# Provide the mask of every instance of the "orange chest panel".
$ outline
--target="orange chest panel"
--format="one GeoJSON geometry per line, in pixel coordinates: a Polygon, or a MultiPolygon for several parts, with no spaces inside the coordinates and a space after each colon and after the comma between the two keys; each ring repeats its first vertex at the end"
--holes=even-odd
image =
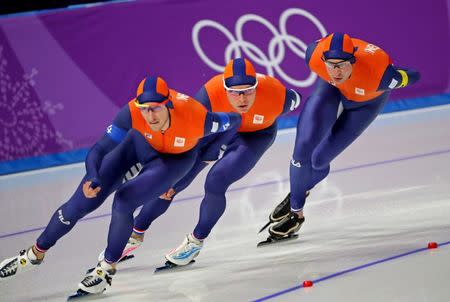
{"type": "MultiPolygon", "coordinates": [[[[284,103],[285,105],[286,88],[277,80],[269,76],[261,75],[258,74],[258,83],[255,100],[248,112],[241,114],[242,122],[238,132],[252,132],[264,129],[272,125],[283,111],[284,103]]],[[[230,103],[223,85],[222,75],[217,75],[208,82],[205,86],[207,92],[211,103],[211,108],[213,112],[237,112],[230,103]]]]}
{"type": "Polygon", "coordinates": [[[134,101],[130,101],[129,105],[132,121],[132,127],[143,135],[147,141],[153,148],[162,153],[176,154],[188,151],[195,147],[198,142],[204,135],[204,129],[206,114],[206,109],[200,103],[185,95],[179,94],[172,90],[170,92],[183,98],[172,97],[173,109],[169,109],[170,115],[170,127],[163,132],[159,131],[153,131],[145,120],[141,113],[139,108],[134,105],[134,101]]]}
{"type": "Polygon", "coordinates": [[[377,91],[384,73],[388,65],[392,63],[388,55],[380,48],[372,44],[356,39],[352,39],[355,47],[357,47],[355,54],[356,61],[353,65],[352,75],[348,80],[341,84],[336,84],[332,82],[324,64],[321,58],[324,50],[324,45],[319,41],[311,57],[309,64],[312,71],[318,74],[319,77],[338,88],[343,95],[349,100],[358,102],[362,102],[370,100],[382,94],[384,91],[377,91]]]}

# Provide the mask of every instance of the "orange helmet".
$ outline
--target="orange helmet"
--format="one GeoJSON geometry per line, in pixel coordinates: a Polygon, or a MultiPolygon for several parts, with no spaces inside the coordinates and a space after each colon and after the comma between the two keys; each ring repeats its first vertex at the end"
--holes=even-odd
{"type": "Polygon", "coordinates": [[[252,64],[247,59],[241,58],[237,58],[229,61],[225,68],[223,76],[225,86],[228,87],[240,85],[249,85],[253,86],[257,83],[256,74],[255,70],[252,64]]]}
{"type": "Polygon", "coordinates": [[[162,103],[166,104],[169,101],[170,97],[169,89],[167,84],[162,78],[153,76],[148,76],[142,80],[138,86],[137,90],[136,105],[144,105],[147,103],[162,103]]]}
{"type": "Polygon", "coordinates": [[[356,50],[351,39],[347,34],[337,33],[332,33],[324,38],[323,42],[325,45],[323,55],[323,60],[334,59],[339,59],[353,63],[355,62],[354,53],[356,50]]]}

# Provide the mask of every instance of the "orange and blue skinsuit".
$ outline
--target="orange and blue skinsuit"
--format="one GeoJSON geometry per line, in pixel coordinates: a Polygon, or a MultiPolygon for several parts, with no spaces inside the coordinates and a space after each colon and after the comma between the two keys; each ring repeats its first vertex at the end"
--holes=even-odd
{"type": "Polygon", "coordinates": [[[380,47],[357,39],[351,39],[348,35],[334,33],[308,46],[305,59],[310,69],[318,75],[319,79],[313,92],[307,100],[298,120],[295,146],[290,167],[291,201],[291,207],[295,212],[303,209],[307,192],[328,175],[330,168],[330,162],[345,149],[367,128],[380,112],[389,96],[391,90],[407,86],[419,80],[419,73],[408,69],[395,67],[390,58],[380,47]],[[334,83],[327,72],[324,62],[324,54],[335,54],[334,59],[350,60],[352,64],[352,72],[350,78],[341,84],[334,83]],[[338,115],[340,103],[344,110],[338,115]]]}
{"type": "MultiPolygon", "coordinates": [[[[151,202],[171,187],[191,169],[197,159],[203,139],[209,135],[216,135],[239,127],[241,118],[236,113],[209,113],[202,104],[183,94],[170,89],[170,101],[167,105],[171,125],[164,131],[153,131],[145,121],[134,99],[122,108],[104,135],[91,149],[86,159],[86,174],[70,199],[56,210],[48,225],[37,240],[36,247],[42,251],[46,251],[54,245],[56,241],[69,232],[80,219],[100,206],[112,192],[117,191],[114,197],[112,218],[105,257],[112,262],[117,261],[120,257],[133,228],[133,213],[136,208],[147,202],[151,202]],[[83,194],[82,185],[88,180],[95,182],[101,189],[95,198],[88,198],[83,194]],[[138,163],[142,164],[143,168],[138,177],[122,184],[123,177],[130,167],[138,163]]],[[[147,84],[155,81],[155,77],[146,77],[147,84]]],[[[160,206],[165,207],[166,202],[160,206]]]]}
{"type": "MultiPolygon", "coordinates": [[[[208,81],[195,96],[207,109],[213,111],[236,112],[229,102],[224,85],[226,79],[237,79],[236,84],[247,84],[252,85],[256,82],[245,83],[247,74],[253,75],[257,84],[255,100],[252,106],[245,113],[241,113],[242,122],[237,132],[231,135],[228,142],[221,141],[226,147],[222,157],[212,166],[207,175],[204,187],[206,192],[201,203],[199,219],[193,233],[196,238],[203,239],[207,237],[226,209],[226,200],[225,193],[230,185],[245,176],[256,164],[265,152],[273,144],[277,131],[276,119],[282,114],[296,109],[300,103],[300,97],[294,90],[288,89],[276,79],[265,75],[255,74],[247,60],[245,64],[243,59],[235,59],[233,65],[235,70],[233,74],[227,75],[227,67],[224,74],[217,75],[208,81]]],[[[143,232],[149,227],[154,217],[154,210],[149,206],[144,206],[135,222],[135,232],[143,232]]],[[[174,189],[178,193],[188,186],[199,172],[207,165],[202,162],[197,162],[193,169],[181,180],[175,185],[174,189]]]]}

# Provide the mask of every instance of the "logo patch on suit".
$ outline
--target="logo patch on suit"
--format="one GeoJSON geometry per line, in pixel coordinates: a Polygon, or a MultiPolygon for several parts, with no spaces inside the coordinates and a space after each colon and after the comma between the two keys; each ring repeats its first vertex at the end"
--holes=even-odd
{"type": "Polygon", "coordinates": [[[61,209],[59,209],[58,212],[58,217],[61,222],[66,225],[70,225],[70,221],[65,220],[64,215],[63,217],[63,213],[61,209]]]}
{"type": "Polygon", "coordinates": [[[264,120],[264,116],[263,115],[259,115],[255,114],[253,120],[253,124],[263,124],[264,120]]]}
{"type": "Polygon", "coordinates": [[[182,137],[175,137],[174,146],[177,147],[184,147],[185,145],[185,141],[186,139],[182,137]]]}
{"type": "Polygon", "coordinates": [[[211,131],[212,133],[216,133],[218,131],[219,127],[219,123],[218,122],[214,122],[212,123],[212,127],[211,131]]]}
{"type": "Polygon", "coordinates": [[[176,99],[177,98],[179,100],[183,101],[187,101],[189,98],[189,96],[182,93],[177,93],[176,99]]]}
{"type": "Polygon", "coordinates": [[[391,82],[388,87],[391,89],[393,89],[397,86],[398,82],[397,80],[393,78],[391,82]]]}
{"type": "Polygon", "coordinates": [[[222,130],[225,131],[230,127],[230,123],[228,122],[223,125],[222,126],[222,130]]]}
{"type": "Polygon", "coordinates": [[[152,134],[145,132],[144,134],[146,138],[151,139],[152,139],[152,134]]]}
{"type": "Polygon", "coordinates": [[[365,90],[361,88],[355,87],[355,93],[359,95],[365,95],[365,90]]]}
{"type": "Polygon", "coordinates": [[[364,51],[373,55],[376,51],[380,49],[378,46],[371,44],[367,44],[367,45],[364,50],[364,51]]]}
{"type": "Polygon", "coordinates": [[[296,160],[292,159],[291,162],[292,165],[298,168],[302,167],[301,166],[300,162],[298,161],[294,161],[296,160]]]}

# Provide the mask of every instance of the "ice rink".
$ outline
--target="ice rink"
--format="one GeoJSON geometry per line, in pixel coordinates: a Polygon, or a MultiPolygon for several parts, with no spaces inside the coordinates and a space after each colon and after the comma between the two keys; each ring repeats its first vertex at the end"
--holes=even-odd
{"type": "MultiPolygon", "coordinates": [[[[199,205],[202,197],[204,173],[174,201],[170,209],[153,224],[135,258],[120,265],[110,290],[90,300],[115,301],[330,301],[409,301],[450,301],[450,105],[425,109],[383,115],[349,148],[333,162],[331,175],[312,191],[305,208],[306,221],[301,230],[299,239],[262,248],[256,248],[256,244],[267,237],[267,233],[257,235],[259,228],[266,223],[269,212],[289,191],[288,170],[295,134],[294,129],[280,131],[275,143],[251,173],[233,185],[227,195],[228,202],[226,212],[207,240],[195,264],[183,270],[153,275],[153,270],[164,263],[164,254],[181,243],[184,235],[191,231],[197,222],[199,205]],[[438,249],[426,250],[429,241],[441,243],[438,249]],[[306,289],[301,286],[304,280],[314,280],[314,286],[306,289]]],[[[95,265],[98,253],[105,247],[111,209],[111,196],[103,206],[82,221],[48,253],[44,263],[34,271],[0,283],[0,301],[63,301],[75,291],[86,270],[95,265]]],[[[0,259],[6,258],[32,245],[56,208],[70,196],[84,173],[84,164],[73,165],[0,177],[1,218],[0,223],[0,259]]]]}

